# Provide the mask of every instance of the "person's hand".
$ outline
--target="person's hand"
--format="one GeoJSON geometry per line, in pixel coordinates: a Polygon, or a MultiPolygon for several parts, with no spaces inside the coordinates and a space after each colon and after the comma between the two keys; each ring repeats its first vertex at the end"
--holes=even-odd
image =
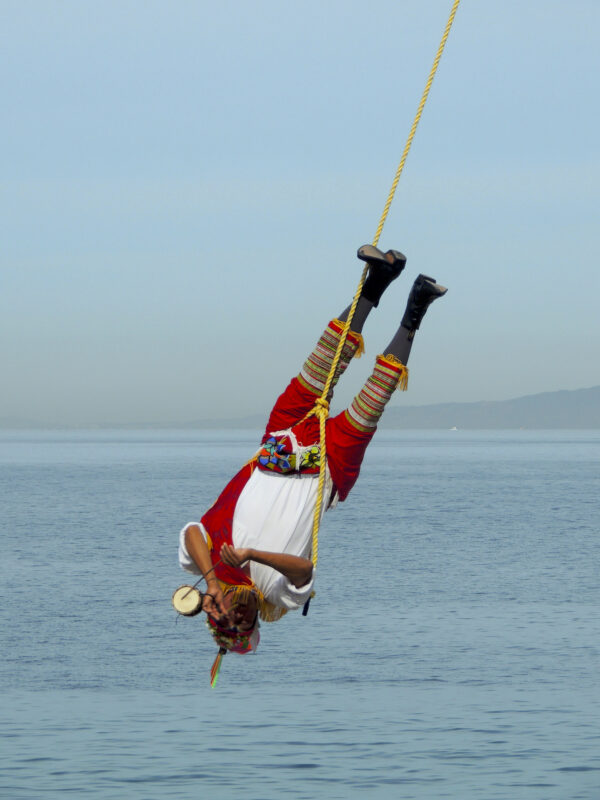
{"type": "Polygon", "coordinates": [[[251,555],[251,548],[234,548],[227,544],[223,544],[220,552],[220,556],[223,562],[224,563],[230,566],[239,568],[243,566],[244,563],[250,559],[251,555]]]}
{"type": "Polygon", "coordinates": [[[202,610],[215,619],[219,619],[227,613],[224,603],[224,595],[217,582],[211,583],[207,587],[207,591],[203,598],[202,605],[202,610]]]}

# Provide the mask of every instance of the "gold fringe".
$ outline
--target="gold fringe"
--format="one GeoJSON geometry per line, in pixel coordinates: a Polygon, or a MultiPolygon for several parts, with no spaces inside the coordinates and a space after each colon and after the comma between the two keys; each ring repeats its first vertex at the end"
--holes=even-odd
{"type": "Polygon", "coordinates": [[[396,389],[402,391],[406,391],[408,386],[409,370],[403,362],[393,354],[386,354],[386,355],[379,356],[390,365],[401,368],[399,373],[398,382],[396,389]]]}
{"type": "MultiPolygon", "coordinates": [[[[365,351],[364,340],[362,334],[350,330],[351,336],[358,338],[358,345],[353,357],[354,358],[359,359],[363,355],[365,351]]],[[[332,321],[344,329],[346,323],[341,321],[337,318],[332,321]]]]}
{"type": "Polygon", "coordinates": [[[234,603],[244,604],[248,602],[253,593],[257,599],[258,611],[260,619],[266,622],[271,622],[279,620],[287,613],[287,609],[276,606],[265,598],[262,592],[253,583],[250,585],[231,585],[219,580],[219,584],[223,592],[231,595],[234,603]]]}

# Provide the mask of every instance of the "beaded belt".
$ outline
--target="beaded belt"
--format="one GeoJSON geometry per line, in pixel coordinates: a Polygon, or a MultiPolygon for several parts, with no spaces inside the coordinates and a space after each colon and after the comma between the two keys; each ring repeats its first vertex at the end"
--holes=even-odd
{"type": "Polygon", "coordinates": [[[295,472],[312,473],[320,472],[320,446],[316,444],[305,448],[300,447],[297,454],[290,449],[291,443],[287,436],[276,437],[272,436],[263,443],[257,457],[259,467],[264,470],[270,470],[282,474],[286,474],[295,472]]]}

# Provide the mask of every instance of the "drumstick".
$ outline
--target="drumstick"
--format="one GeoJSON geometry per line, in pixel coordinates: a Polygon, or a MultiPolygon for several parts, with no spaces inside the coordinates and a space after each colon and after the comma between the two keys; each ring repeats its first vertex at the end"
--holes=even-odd
{"type": "Polygon", "coordinates": [[[207,571],[206,575],[202,575],[200,579],[191,587],[188,590],[185,594],[181,599],[185,599],[190,592],[197,587],[202,580],[206,580],[206,576],[211,572],[221,563],[222,563],[222,559],[220,559],[207,571]]]}

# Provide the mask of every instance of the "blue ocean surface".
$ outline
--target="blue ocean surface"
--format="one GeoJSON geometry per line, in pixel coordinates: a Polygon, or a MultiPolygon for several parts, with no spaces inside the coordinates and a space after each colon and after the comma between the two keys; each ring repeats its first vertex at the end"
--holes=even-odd
{"type": "Polygon", "coordinates": [[[466,800],[598,800],[600,793],[600,550],[598,535],[600,484],[600,431],[388,431],[378,433],[368,452],[359,482],[346,502],[325,516],[320,536],[317,594],[305,619],[298,612],[263,628],[257,655],[224,657],[218,688],[209,688],[209,671],[216,651],[200,617],[178,619],[169,602],[174,589],[189,579],[176,562],[177,535],[182,524],[198,518],[257,445],[255,431],[117,431],[21,432],[0,433],[0,515],[2,535],[0,627],[0,798],[48,800],[66,796],[109,800],[220,799],[447,798],[466,800]]]}

